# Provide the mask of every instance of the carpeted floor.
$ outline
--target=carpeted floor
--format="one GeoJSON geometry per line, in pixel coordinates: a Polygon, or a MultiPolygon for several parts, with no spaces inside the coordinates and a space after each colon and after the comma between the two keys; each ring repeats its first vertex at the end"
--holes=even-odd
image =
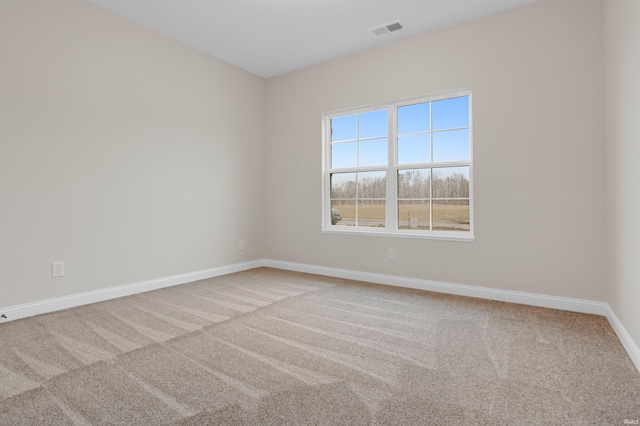
{"type": "Polygon", "coordinates": [[[424,292],[261,268],[0,325],[0,424],[241,425],[281,424],[348,425],[514,425],[620,425],[640,419],[640,376],[604,317],[424,292]]]}

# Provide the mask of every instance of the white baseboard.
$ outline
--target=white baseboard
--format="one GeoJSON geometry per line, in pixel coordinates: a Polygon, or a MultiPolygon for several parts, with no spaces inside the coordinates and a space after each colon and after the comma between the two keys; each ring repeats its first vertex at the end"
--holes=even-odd
{"type": "Polygon", "coordinates": [[[0,308],[0,315],[5,316],[0,318],[0,323],[52,312],[98,302],[177,285],[251,269],[265,265],[263,260],[235,264],[204,270],[161,278],[88,292],[9,307],[0,308]]]}
{"type": "Polygon", "coordinates": [[[622,344],[625,349],[638,370],[640,372],[640,349],[637,344],[636,344],[608,304],[606,304],[606,316],[611,325],[622,344]]]}
{"type": "Polygon", "coordinates": [[[380,274],[281,261],[265,259],[252,261],[130,284],[10,307],[0,308],[0,323],[52,312],[177,285],[265,266],[280,269],[395,286],[520,304],[605,316],[608,320],[636,367],[640,370],[640,350],[608,304],[603,302],[496,289],[380,274]]]}
{"type": "Polygon", "coordinates": [[[442,293],[473,297],[477,298],[543,307],[606,316],[606,304],[602,302],[512,291],[426,280],[332,268],[280,261],[266,260],[265,266],[281,269],[369,282],[407,288],[417,289],[442,293]]]}
{"type": "Polygon", "coordinates": [[[512,291],[418,279],[326,267],[273,260],[266,260],[264,266],[287,270],[369,282],[394,286],[479,298],[575,312],[605,316],[609,321],[614,331],[636,367],[640,372],[640,350],[608,304],[603,302],[512,291]]]}

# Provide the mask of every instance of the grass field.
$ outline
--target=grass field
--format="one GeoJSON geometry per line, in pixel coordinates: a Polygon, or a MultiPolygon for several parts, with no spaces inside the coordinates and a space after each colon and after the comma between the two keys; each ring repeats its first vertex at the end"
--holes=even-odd
{"type": "MultiPolygon", "coordinates": [[[[433,230],[469,230],[470,213],[468,203],[463,201],[433,201],[433,230]]],[[[429,229],[430,211],[428,203],[419,203],[412,201],[401,201],[399,206],[398,215],[400,229],[429,229]]],[[[369,226],[384,226],[386,214],[386,204],[369,204],[361,203],[358,210],[360,225],[369,226]]],[[[337,225],[355,225],[356,213],[356,204],[340,201],[333,201],[331,207],[339,210],[342,215],[342,221],[337,225]]]]}

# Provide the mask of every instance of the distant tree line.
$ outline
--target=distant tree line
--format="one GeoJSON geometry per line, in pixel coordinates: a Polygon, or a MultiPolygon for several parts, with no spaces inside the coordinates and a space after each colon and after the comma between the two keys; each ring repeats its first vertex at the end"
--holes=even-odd
{"type": "MultiPolygon", "coordinates": [[[[433,198],[469,198],[469,179],[463,174],[455,172],[444,177],[438,175],[438,173],[433,173],[433,183],[430,173],[426,173],[422,170],[407,170],[398,174],[398,198],[429,198],[430,187],[433,191],[433,198]]],[[[356,188],[359,199],[368,198],[386,198],[386,178],[382,177],[360,177],[357,186],[355,180],[350,180],[338,185],[332,182],[331,199],[356,199],[356,188]]]]}

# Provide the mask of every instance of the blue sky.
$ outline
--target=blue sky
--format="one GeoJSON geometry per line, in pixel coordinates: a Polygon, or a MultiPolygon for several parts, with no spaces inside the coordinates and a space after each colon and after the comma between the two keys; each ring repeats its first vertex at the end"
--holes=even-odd
{"type": "MultiPolygon", "coordinates": [[[[455,98],[398,107],[398,164],[460,160],[469,159],[469,129],[451,130],[469,127],[469,96],[455,98]],[[433,160],[430,156],[433,148],[433,160]],[[431,138],[434,142],[431,148],[431,138]]],[[[387,138],[387,110],[383,109],[354,115],[332,118],[332,142],[341,142],[332,144],[332,169],[352,167],[382,166],[387,164],[388,159],[387,138]]]]}

